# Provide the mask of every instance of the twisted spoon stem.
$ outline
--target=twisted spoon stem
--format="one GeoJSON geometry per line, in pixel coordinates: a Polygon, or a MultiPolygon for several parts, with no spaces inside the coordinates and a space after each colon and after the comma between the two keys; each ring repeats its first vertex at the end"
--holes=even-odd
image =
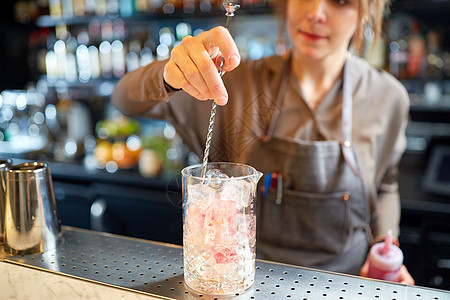
{"type": "MultiPolygon", "coordinates": [[[[214,124],[215,120],[216,112],[217,105],[215,101],[213,101],[211,110],[210,115],[208,128],[206,142],[202,164],[201,177],[204,178],[206,174],[206,170],[207,166],[211,143],[214,124]]],[[[230,23],[231,19],[234,15],[235,10],[241,6],[231,3],[223,3],[223,5],[226,10],[227,21],[226,24],[226,29],[229,30],[230,23]]],[[[222,77],[224,73],[223,69],[224,59],[222,55],[221,59],[220,70],[219,74],[222,77]]]]}

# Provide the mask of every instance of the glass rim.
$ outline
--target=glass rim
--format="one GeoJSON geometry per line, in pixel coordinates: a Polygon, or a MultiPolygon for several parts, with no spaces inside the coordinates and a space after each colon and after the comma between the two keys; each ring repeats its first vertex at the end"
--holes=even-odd
{"type": "Polygon", "coordinates": [[[233,177],[225,178],[204,178],[200,176],[196,176],[188,174],[186,173],[189,171],[196,168],[200,168],[201,169],[203,164],[197,164],[189,166],[183,168],[181,172],[183,176],[195,179],[200,181],[203,180],[221,181],[225,181],[255,177],[255,175],[262,176],[263,173],[257,170],[253,167],[249,165],[241,163],[227,162],[209,162],[206,166],[213,165],[231,165],[245,167],[253,171],[254,173],[255,174],[251,174],[233,177]]]}

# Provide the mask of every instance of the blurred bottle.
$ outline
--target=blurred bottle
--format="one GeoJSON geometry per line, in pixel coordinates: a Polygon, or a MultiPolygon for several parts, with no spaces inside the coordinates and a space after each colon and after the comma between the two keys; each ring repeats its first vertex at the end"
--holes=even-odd
{"type": "Polygon", "coordinates": [[[409,59],[408,50],[408,42],[404,39],[409,36],[410,32],[411,24],[413,20],[410,16],[404,15],[397,15],[392,17],[389,26],[388,30],[389,44],[389,53],[388,57],[389,61],[389,72],[398,78],[402,79],[408,77],[407,67],[409,59]]]}
{"type": "Polygon", "coordinates": [[[193,0],[183,0],[183,13],[187,14],[191,14],[195,12],[195,1],[193,0]]]}
{"type": "Polygon", "coordinates": [[[60,39],[61,40],[57,40],[54,46],[54,51],[56,58],[57,77],[61,79],[65,79],[66,67],[66,45],[64,41],[60,39]]]}
{"type": "Polygon", "coordinates": [[[126,66],[125,58],[125,54],[127,50],[124,44],[124,39],[125,41],[126,35],[125,23],[121,18],[114,20],[112,25],[113,29],[113,41],[111,45],[112,55],[112,63],[113,75],[116,77],[121,77],[125,74],[126,66]]]}
{"type": "Polygon", "coordinates": [[[101,73],[100,63],[99,54],[98,48],[94,46],[90,46],[88,49],[89,55],[89,62],[91,70],[91,77],[95,79],[96,78],[100,77],[101,73]]]}
{"type": "Polygon", "coordinates": [[[119,40],[115,40],[111,45],[112,55],[111,60],[112,58],[112,65],[113,75],[118,78],[122,77],[125,73],[125,59],[124,48],[123,43],[119,40]]]}
{"type": "Polygon", "coordinates": [[[159,155],[158,154],[155,150],[149,149],[143,149],[140,155],[138,169],[141,176],[151,178],[160,175],[163,170],[163,165],[159,155]]]}
{"type": "Polygon", "coordinates": [[[158,60],[162,60],[166,59],[170,57],[170,51],[169,47],[165,44],[159,44],[156,49],[156,59],[158,60]]]}
{"type": "Polygon", "coordinates": [[[119,0],[107,0],[107,13],[110,17],[111,16],[115,17],[119,15],[119,0]]]}
{"type": "Polygon", "coordinates": [[[73,5],[73,1],[71,0],[61,0],[62,6],[62,16],[65,18],[71,18],[74,16],[73,5]]]}
{"type": "Polygon", "coordinates": [[[134,0],[120,0],[119,2],[119,6],[120,16],[125,17],[130,17],[134,14],[135,10],[135,4],[134,0]]]}
{"type": "Polygon", "coordinates": [[[115,40],[119,40],[123,42],[126,38],[126,30],[125,23],[121,18],[114,20],[113,25],[113,39],[115,40]]]}
{"type": "Polygon", "coordinates": [[[55,35],[57,39],[65,40],[69,38],[70,36],[70,34],[68,30],[67,25],[63,22],[59,22],[55,27],[55,35]]]}
{"type": "Polygon", "coordinates": [[[58,68],[56,54],[54,50],[54,46],[56,39],[54,36],[49,36],[47,46],[47,50],[46,54],[45,61],[47,80],[51,82],[53,82],[57,80],[58,76],[58,68]]]}
{"type": "Polygon", "coordinates": [[[89,36],[86,30],[82,29],[78,34],[77,39],[79,45],[76,50],[76,54],[78,73],[78,77],[80,82],[85,83],[91,79],[92,75],[89,52],[87,45],[89,44],[89,36]]]}
{"type": "Polygon", "coordinates": [[[80,81],[80,82],[84,83],[88,82],[91,78],[92,75],[91,70],[88,47],[86,45],[82,44],[77,47],[76,54],[77,63],[78,71],[78,77],[80,81]]]}
{"type": "Polygon", "coordinates": [[[100,44],[99,49],[100,59],[101,75],[106,78],[110,78],[112,75],[113,68],[112,63],[112,49],[111,45],[108,41],[104,41],[100,44]]]}
{"type": "Polygon", "coordinates": [[[101,22],[101,37],[102,41],[105,41],[112,42],[114,36],[113,23],[111,20],[107,19],[101,22]]]}
{"type": "Polygon", "coordinates": [[[55,18],[61,18],[62,14],[62,5],[61,0],[49,0],[49,11],[51,16],[55,18]]]}
{"type": "Polygon", "coordinates": [[[423,70],[424,65],[424,60],[426,56],[426,46],[425,41],[423,37],[420,32],[420,25],[418,21],[414,20],[411,26],[411,34],[407,37],[408,47],[408,52],[407,75],[410,78],[414,78],[418,77],[423,70]]]}
{"type": "Polygon", "coordinates": [[[90,39],[91,44],[93,45],[97,45],[97,46],[101,43],[102,39],[102,33],[101,24],[99,20],[98,19],[94,19],[90,21],[88,27],[88,31],[90,39]]]}
{"type": "Polygon", "coordinates": [[[424,86],[423,89],[423,104],[430,105],[434,105],[440,103],[443,99],[443,95],[445,92],[445,87],[443,81],[445,64],[441,47],[441,37],[440,33],[434,30],[430,30],[426,36],[427,42],[427,56],[425,62],[423,77],[424,86]]]}
{"type": "MultiPolygon", "coordinates": [[[[53,43],[54,38],[49,36],[48,41],[49,47],[45,54],[45,67],[48,81],[54,81],[58,78],[63,79],[68,82],[72,82],[76,81],[78,77],[76,52],[78,47],[77,39],[71,36],[66,30],[61,28],[56,30],[56,36],[57,40],[53,43]]],[[[42,49],[40,56],[44,56],[44,50],[42,49]]]]}
{"type": "Polygon", "coordinates": [[[149,7],[148,11],[152,13],[159,12],[161,12],[163,6],[165,2],[164,0],[149,0],[149,7]]]}
{"type": "Polygon", "coordinates": [[[407,43],[402,37],[398,40],[392,41],[389,46],[390,51],[389,56],[389,71],[395,76],[400,79],[408,77],[407,76],[408,50],[407,43]]]}
{"type": "Polygon", "coordinates": [[[127,72],[130,72],[140,67],[140,53],[141,49],[140,42],[137,40],[132,40],[129,44],[129,50],[127,54],[126,55],[126,66],[127,72]]]}
{"type": "Polygon", "coordinates": [[[98,16],[105,16],[107,13],[107,0],[95,0],[95,14],[98,16]]]}
{"type": "MultiPolygon", "coordinates": [[[[178,12],[183,12],[184,0],[165,0],[161,3],[158,3],[160,8],[162,7],[162,12],[165,14],[172,14],[177,11],[178,12]]],[[[153,3],[154,8],[156,8],[157,3],[153,3]]],[[[190,0],[186,0],[188,1],[190,0]]]]}
{"type": "Polygon", "coordinates": [[[66,61],[65,80],[68,82],[74,82],[76,81],[78,77],[77,72],[76,58],[74,53],[72,52],[68,52],[66,55],[66,61]]]}
{"type": "Polygon", "coordinates": [[[207,13],[211,12],[214,4],[214,0],[200,0],[199,3],[199,8],[200,12],[205,13],[207,13]]]}
{"type": "Polygon", "coordinates": [[[81,102],[77,101],[72,101],[72,102],[67,114],[67,138],[74,140],[77,144],[78,147],[84,142],[84,138],[92,133],[92,119],[87,105],[81,102]]]}
{"type": "Polygon", "coordinates": [[[148,47],[143,47],[140,53],[140,66],[145,66],[149,64],[155,60],[152,50],[148,47]]]}
{"type": "Polygon", "coordinates": [[[85,0],[85,10],[87,15],[95,15],[96,3],[96,1],[94,0],[85,0]]]}
{"type": "Polygon", "coordinates": [[[66,44],[66,63],[65,80],[69,82],[74,82],[76,81],[78,77],[76,59],[76,52],[78,45],[77,39],[75,37],[71,36],[67,39],[66,44]]]}
{"type": "Polygon", "coordinates": [[[86,14],[86,2],[88,1],[82,0],[73,0],[73,11],[75,16],[82,16],[86,14]]]}
{"type": "Polygon", "coordinates": [[[444,64],[443,54],[441,48],[441,37],[440,33],[434,30],[430,30],[426,36],[427,44],[427,54],[425,68],[424,73],[424,77],[428,80],[432,80],[437,81],[441,80],[443,76],[444,64]]]}
{"type": "Polygon", "coordinates": [[[149,2],[148,0],[135,0],[135,8],[138,13],[143,13],[148,12],[150,7],[149,2]]]}
{"type": "Polygon", "coordinates": [[[79,31],[78,32],[77,37],[77,41],[79,45],[89,45],[90,41],[90,38],[88,33],[86,29],[84,28],[83,28],[79,31]]]}
{"type": "Polygon", "coordinates": [[[192,29],[189,23],[183,22],[181,22],[176,25],[175,32],[176,37],[180,42],[185,36],[192,35],[192,29]]]}
{"type": "Polygon", "coordinates": [[[171,48],[175,42],[175,36],[173,32],[172,28],[168,27],[164,27],[159,30],[159,40],[160,44],[164,44],[168,47],[171,48]]]}

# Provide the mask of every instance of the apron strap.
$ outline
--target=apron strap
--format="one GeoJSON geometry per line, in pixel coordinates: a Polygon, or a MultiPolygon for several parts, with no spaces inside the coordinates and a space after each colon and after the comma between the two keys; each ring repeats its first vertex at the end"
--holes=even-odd
{"type": "Polygon", "coordinates": [[[355,154],[352,145],[352,85],[350,73],[349,68],[349,61],[350,57],[348,57],[346,61],[344,66],[343,83],[343,93],[342,116],[342,137],[341,146],[344,158],[347,164],[352,171],[357,177],[362,178],[361,174],[359,172],[355,154]]]}

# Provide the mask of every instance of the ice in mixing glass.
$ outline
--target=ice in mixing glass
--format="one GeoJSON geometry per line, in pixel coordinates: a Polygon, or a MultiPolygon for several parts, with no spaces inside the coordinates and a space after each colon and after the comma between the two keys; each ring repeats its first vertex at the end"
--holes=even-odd
{"type": "Polygon", "coordinates": [[[257,183],[262,174],[249,166],[232,163],[209,163],[205,179],[200,177],[201,165],[188,167],[183,170],[184,246],[184,275],[186,284],[193,289],[206,294],[228,294],[241,292],[253,284],[255,272],[255,262],[256,224],[254,204],[257,183]]]}

